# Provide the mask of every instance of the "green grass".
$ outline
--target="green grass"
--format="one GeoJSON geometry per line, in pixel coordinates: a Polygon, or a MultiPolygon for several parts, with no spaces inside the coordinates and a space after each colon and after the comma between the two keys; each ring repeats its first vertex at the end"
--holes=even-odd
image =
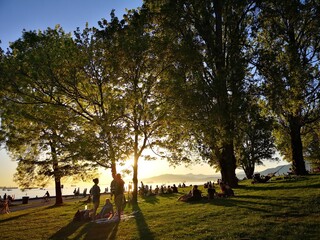
{"type": "Polygon", "coordinates": [[[191,188],[179,189],[182,193],[176,194],[143,198],[139,198],[139,204],[135,206],[127,206],[124,213],[128,214],[134,210],[140,210],[136,217],[123,221],[118,224],[99,224],[88,222],[72,222],[73,214],[79,209],[83,209],[84,205],[78,199],[73,202],[69,202],[60,207],[47,206],[23,210],[0,216],[1,238],[6,240],[15,239],[115,239],[202,239],[267,239],[319,239],[320,233],[320,175],[312,175],[305,177],[301,177],[297,179],[272,181],[268,183],[251,185],[250,181],[241,181],[239,188],[234,189],[236,197],[230,198],[215,199],[209,202],[190,203],[178,202],[177,198],[182,194],[191,188]]]}

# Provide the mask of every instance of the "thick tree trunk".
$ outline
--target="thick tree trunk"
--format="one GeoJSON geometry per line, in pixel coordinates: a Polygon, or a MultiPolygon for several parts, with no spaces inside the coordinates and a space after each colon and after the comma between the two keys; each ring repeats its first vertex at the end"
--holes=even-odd
{"type": "Polygon", "coordinates": [[[292,161],[293,166],[293,170],[296,175],[305,175],[309,173],[306,170],[305,163],[303,155],[303,149],[301,137],[301,125],[298,117],[291,117],[289,120],[290,133],[291,141],[292,161]]]}
{"type": "Polygon", "coordinates": [[[255,169],[253,165],[253,167],[251,166],[244,166],[243,169],[247,178],[248,179],[252,179],[254,172],[255,169]]]}
{"type": "Polygon", "coordinates": [[[221,154],[221,159],[219,160],[220,164],[222,180],[223,181],[227,183],[232,187],[237,187],[238,185],[238,180],[235,173],[236,165],[236,160],[234,154],[233,144],[231,143],[227,144],[226,143],[221,154]]]}
{"type": "Polygon", "coordinates": [[[53,162],[54,175],[55,183],[55,187],[56,201],[55,205],[60,205],[63,203],[61,187],[61,181],[60,183],[61,178],[59,166],[56,151],[56,147],[55,149],[54,143],[51,142],[50,144],[51,150],[51,154],[53,162]]]}
{"type": "Polygon", "coordinates": [[[61,185],[60,178],[56,178],[55,181],[55,186],[56,200],[55,205],[61,205],[63,203],[62,194],[61,185]]]}
{"type": "Polygon", "coordinates": [[[116,167],[116,163],[114,159],[113,159],[111,163],[111,172],[113,178],[117,173],[116,167]]]}

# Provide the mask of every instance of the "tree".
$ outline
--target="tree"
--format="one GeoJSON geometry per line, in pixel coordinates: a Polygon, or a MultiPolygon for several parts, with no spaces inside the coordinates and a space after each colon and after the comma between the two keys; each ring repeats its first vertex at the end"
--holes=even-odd
{"type": "Polygon", "coordinates": [[[5,139],[5,145],[7,150],[10,154],[12,159],[18,162],[17,171],[14,178],[21,188],[27,188],[39,185],[43,187],[48,184],[49,180],[54,179],[55,187],[56,205],[62,204],[61,178],[73,176],[85,180],[92,176],[95,167],[83,158],[77,149],[77,140],[80,136],[80,132],[76,131],[76,126],[71,123],[72,115],[61,108],[46,106],[39,104],[34,105],[22,103],[24,96],[14,97],[14,93],[5,91],[6,95],[2,100],[1,115],[1,129],[5,139]]]}
{"type": "Polygon", "coordinates": [[[132,201],[137,203],[138,183],[138,165],[140,157],[142,157],[145,150],[150,147],[163,146],[166,138],[166,134],[167,116],[170,108],[167,103],[161,79],[161,72],[167,67],[167,63],[162,61],[157,38],[153,33],[153,29],[148,20],[148,11],[144,7],[139,10],[131,10],[125,15],[123,20],[119,21],[116,17],[112,17],[111,22],[103,21],[99,23],[101,28],[96,35],[106,44],[103,48],[107,51],[112,51],[112,55],[117,57],[113,59],[115,67],[114,71],[117,81],[112,82],[112,89],[116,89],[116,98],[123,102],[124,106],[120,122],[126,129],[125,145],[130,146],[133,157],[133,196],[132,201]]]}
{"type": "Polygon", "coordinates": [[[258,44],[259,56],[256,64],[264,81],[265,94],[270,108],[277,117],[277,121],[279,125],[277,129],[278,133],[277,145],[280,151],[287,159],[292,161],[293,167],[296,174],[301,175],[307,174],[305,166],[301,133],[305,127],[315,122],[319,121],[319,91],[320,87],[319,80],[319,49],[320,44],[319,33],[319,2],[309,0],[307,1],[270,1],[263,1],[260,6],[260,11],[258,20],[259,26],[258,34],[256,39],[258,44]]]}
{"type": "MultiPolygon", "coordinates": [[[[251,1],[178,1],[164,1],[163,5],[154,9],[155,18],[162,30],[162,35],[171,40],[170,50],[174,60],[170,72],[176,96],[181,95],[177,99],[175,112],[179,113],[180,119],[185,119],[184,123],[189,132],[193,132],[193,137],[199,144],[198,148],[211,165],[216,166],[220,169],[223,181],[227,182],[232,186],[237,186],[237,179],[235,174],[236,160],[234,153],[234,138],[236,130],[235,120],[238,116],[243,97],[243,88],[248,65],[246,49],[248,34],[248,25],[254,5],[251,1]]],[[[152,5],[155,1],[145,1],[147,5],[152,5]]]]}
{"type": "Polygon", "coordinates": [[[259,101],[257,97],[252,97],[249,91],[247,94],[247,102],[243,110],[243,116],[240,120],[240,123],[237,124],[238,128],[237,135],[235,143],[235,149],[236,157],[240,165],[244,171],[248,179],[251,179],[254,173],[255,166],[263,164],[262,160],[268,159],[269,160],[277,160],[277,158],[274,158],[275,150],[274,140],[272,135],[273,127],[273,119],[264,115],[262,110],[266,108],[261,100],[259,101]]]}
{"type": "Polygon", "coordinates": [[[79,151],[88,150],[90,145],[78,144],[78,140],[82,138],[81,134],[88,132],[88,126],[76,118],[75,112],[68,112],[59,100],[63,99],[67,101],[65,96],[58,92],[58,79],[66,78],[74,75],[75,68],[71,68],[70,53],[74,45],[70,35],[66,35],[61,28],[47,30],[43,32],[23,32],[23,37],[11,45],[12,51],[7,53],[3,58],[1,65],[3,72],[1,79],[2,83],[1,98],[2,103],[1,108],[2,128],[5,133],[5,141],[8,149],[19,162],[18,173],[15,178],[23,185],[32,183],[36,181],[25,181],[24,177],[28,177],[29,172],[38,173],[43,176],[54,176],[56,185],[56,204],[62,204],[60,181],[62,176],[79,175],[85,176],[83,172],[94,167],[95,163],[89,164],[84,160],[92,160],[83,158],[79,151]]]}
{"type": "Polygon", "coordinates": [[[304,156],[307,161],[315,168],[316,168],[320,167],[320,122],[318,121],[319,122],[314,122],[314,123],[307,126],[302,133],[303,146],[304,145],[305,146],[304,151],[304,156]]]}

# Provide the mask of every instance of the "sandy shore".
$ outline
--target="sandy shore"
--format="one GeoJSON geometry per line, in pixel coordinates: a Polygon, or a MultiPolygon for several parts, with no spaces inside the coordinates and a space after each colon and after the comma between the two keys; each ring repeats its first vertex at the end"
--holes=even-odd
{"type": "MultiPolygon", "coordinates": [[[[17,199],[13,201],[9,207],[10,211],[10,212],[14,212],[26,209],[38,207],[47,206],[51,206],[55,204],[55,197],[53,196],[54,197],[50,197],[49,201],[45,202],[43,198],[32,198],[28,199],[28,203],[24,204],[22,199],[17,199]]],[[[70,195],[66,195],[64,196],[63,197],[63,201],[64,203],[69,202],[73,202],[86,201],[88,198],[88,196],[85,197],[81,195],[79,196],[70,195]]],[[[108,195],[110,193],[103,193],[102,192],[101,197],[108,195]]]]}
{"type": "MultiPolygon", "coordinates": [[[[22,199],[14,200],[9,207],[10,211],[10,212],[14,212],[26,209],[45,206],[50,206],[55,204],[55,197],[50,197],[49,201],[44,201],[44,199],[40,198],[32,198],[28,199],[28,203],[24,204],[23,203],[22,199]]],[[[64,204],[66,202],[85,201],[87,198],[88,197],[78,196],[63,196],[63,200],[64,204]]]]}

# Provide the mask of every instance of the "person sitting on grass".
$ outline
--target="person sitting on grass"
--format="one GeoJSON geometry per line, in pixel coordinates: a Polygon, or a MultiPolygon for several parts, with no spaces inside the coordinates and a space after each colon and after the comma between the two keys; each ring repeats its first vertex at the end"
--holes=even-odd
{"type": "Polygon", "coordinates": [[[209,199],[214,199],[215,195],[216,195],[216,191],[212,184],[209,184],[208,187],[207,191],[208,195],[208,199],[211,200],[209,199]]]}
{"type": "Polygon", "coordinates": [[[109,218],[109,219],[113,217],[114,213],[114,211],[112,203],[111,203],[109,198],[106,198],[106,200],[105,204],[101,210],[98,216],[98,218],[109,218]]]}
{"type": "Polygon", "coordinates": [[[191,201],[197,201],[202,199],[202,194],[200,190],[198,189],[198,185],[194,185],[192,190],[187,194],[182,196],[177,200],[182,201],[188,202],[191,201]]]}
{"type": "Polygon", "coordinates": [[[228,184],[229,183],[225,183],[221,181],[219,185],[220,185],[221,193],[218,193],[218,196],[221,197],[227,197],[234,196],[234,192],[228,184]]]}

